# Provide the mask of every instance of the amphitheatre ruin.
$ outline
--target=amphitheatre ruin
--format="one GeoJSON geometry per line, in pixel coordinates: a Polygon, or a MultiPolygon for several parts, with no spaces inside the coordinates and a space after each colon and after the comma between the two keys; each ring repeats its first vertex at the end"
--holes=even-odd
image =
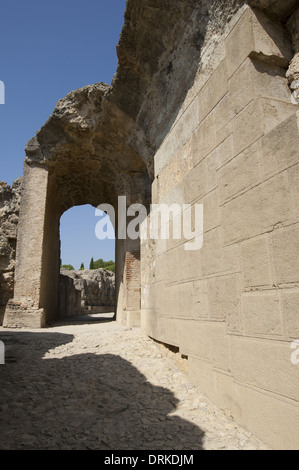
{"type": "Polygon", "coordinates": [[[59,225],[62,214],[73,206],[109,204],[117,210],[118,196],[126,196],[127,206],[143,204],[149,212],[152,204],[202,204],[204,212],[202,249],[185,251],[185,239],[134,239],[118,237],[118,213],[116,219],[115,319],[122,325],[139,328],[152,339],[175,348],[188,360],[188,375],[192,383],[220,409],[228,409],[236,422],[256,435],[272,448],[299,449],[299,364],[291,360],[294,345],[299,344],[299,10],[297,0],[128,0],[123,28],[117,48],[118,68],[111,85],[100,82],[71,92],[58,102],[49,119],[27,144],[23,178],[10,187],[2,183],[0,190],[0,296],[0,316],[4,329],[40,329],[62,318],[65,312],[59,307],[60,245],[59,225]]]}

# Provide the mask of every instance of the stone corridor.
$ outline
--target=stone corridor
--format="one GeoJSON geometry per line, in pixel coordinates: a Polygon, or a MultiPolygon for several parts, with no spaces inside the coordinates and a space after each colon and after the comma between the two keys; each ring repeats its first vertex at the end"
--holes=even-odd
{"type": "Polygon", "coordinates": [[[73,322],[59,323],[44,330],[25,330],[0,329],[0,340],[6,344],[6,364],[0,366],[1,382],[0,425],[0,449],[67,450],[202,450],[263,450],[268,448],[251,434],[234,423],[228,412],[221,411],[210,402],[195,388],[190,384],[184,372],[186,361],[160,344],[154,342],[138,329],[129,329],[111,321],[109,315],[101,316],[92,315],[78,318],[73,322]]]}

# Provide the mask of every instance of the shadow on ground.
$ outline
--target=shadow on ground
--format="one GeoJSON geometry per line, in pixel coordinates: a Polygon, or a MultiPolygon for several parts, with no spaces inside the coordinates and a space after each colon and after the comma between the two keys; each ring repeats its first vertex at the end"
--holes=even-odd
{"type": "Polygon", "coordinates": [[[75,316],[64,318],[58,321],[56,321],[49,325],[49,327],[54,326],[77,325],[97,323],[107,323],[115,321],[115,315],[112,311],[112,313],[100,314],[88,314],[77,316],[75,316]]]}
{"type": "Polygon", "coordinates": [[[91,353],[72,355],[72,335],[53,332],[0,332],[0,339],[6,344],[6,364],[0,366],[1,395],[0,412],[0,449],[37,449],[41,450],[52,449],[154,450],[202,450],[204,431],[191,423],[171,414],[177,409],[178,401],[172,392],[165,388],[153,385],[147,381],[146,377],[127,361],[118,356],[110,354],[99,355],[91,353]],[[55,358],[44,357],[47,352],[56,348],[65,348],[66,344],[69,349],[67,357],[55,358]]]}

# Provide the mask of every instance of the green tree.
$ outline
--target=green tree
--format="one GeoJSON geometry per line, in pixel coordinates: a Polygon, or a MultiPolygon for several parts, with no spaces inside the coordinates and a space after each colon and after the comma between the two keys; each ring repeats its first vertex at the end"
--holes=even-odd
{"type": "Polygon", "coordinates": [[[89,269],[91,270],[95,269],[95,265],[93,257],[92,257],[90,262],[89,269]]]}
{"type": "Polygon", "coordinates": [[[84,264],[85,263],[81,263],[80,269],[78,270],[84,270],[85,269],[84,264]]]}
{"type": "Polygon", "coordinates": [[[70,271],[74,271],[76,269],[71,265],[63,265],[62,264],[61,269],[65,269],[70,271]]]}
{"type": "Polygon", "coordinates": [[[113,261],[113,263],[106,266],[105,266],[104,270],[105,269],[109,271],[111,271],[115,273],[115,264],[113,261]]]}
{"type": "Polygon", "coordinates": [[[103,259],[100,259],[94,262],[94,269],[99,269],[104,267],[104,264],[103,259]]]}

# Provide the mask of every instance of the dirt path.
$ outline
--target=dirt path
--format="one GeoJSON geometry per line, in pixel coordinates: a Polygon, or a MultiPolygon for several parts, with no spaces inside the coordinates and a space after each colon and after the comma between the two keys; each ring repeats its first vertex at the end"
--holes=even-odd
{"type": "Polygon", "coordinates": [[[1,388],[0,417],[0,449],[50,449],[175,450],[222,449],[267,449],[264,445],[250,434],[236,425],[231,418],[212,404],[189,382],[171,353],[145,336],[139,329],[129,329],[112,322],[98,322],[95,316],[77,320],[76,324],[58,324],[54,327],[42,330],[10,330],[0,328],[0,338],[6,345],[6,364],[0,366],[1,388]]]}

